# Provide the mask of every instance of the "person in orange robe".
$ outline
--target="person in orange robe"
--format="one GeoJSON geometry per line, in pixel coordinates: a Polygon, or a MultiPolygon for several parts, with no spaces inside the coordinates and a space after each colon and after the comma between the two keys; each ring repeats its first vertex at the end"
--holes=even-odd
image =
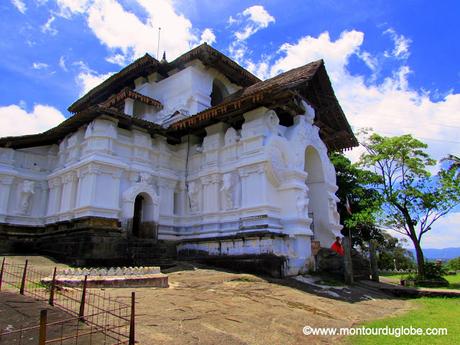
{"type": "Polygon", "coordinates": [[[344,251],[343,247],[341,243],[341,240],[339,236],[337,236],[336,239],[336,241],[332,244],[331,249],[337,253],[341,256],[344,256],[344,251]]]}

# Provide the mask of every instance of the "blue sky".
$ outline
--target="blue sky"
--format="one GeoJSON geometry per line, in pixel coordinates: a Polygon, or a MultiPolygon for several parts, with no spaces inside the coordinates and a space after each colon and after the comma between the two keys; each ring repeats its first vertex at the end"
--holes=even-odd
{"type": "MultiPolygon", "coordinates": [[[[33,133],[54,126],[68,116],[66,108],[82,94],[145,52],[155,56],[157,49],[157,31],[161,25],[160,54],[165,50],[169,61],[204,40],[264,79],[319,58],[323,58],[340,102],[353,128],[371,127],[386,136],[410,133],[428,143],[431,154],[438,159],[449,153],[460,154],[460,66],[460,30],[456,20],[460,13],[460,3],[456,1],[310,1],[302,0],[280,1],[223,1],[199,0],[185,1],[151,0],[2,0],[0,4],[0,28],[3,35],[0,40],[0,136],[33,133]]],[[[432,234],[426,238],[425,245],[432,247],[459,246],[460,213],[456,212],[439,222],[432,234]]],[[[360,151],[355,149],[350,155],[356,159],[360,151]]]]}

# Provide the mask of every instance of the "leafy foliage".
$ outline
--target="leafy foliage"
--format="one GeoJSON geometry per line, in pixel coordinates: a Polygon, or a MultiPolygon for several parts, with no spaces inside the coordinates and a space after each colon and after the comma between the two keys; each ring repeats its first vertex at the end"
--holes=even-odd
{"type": "Polygon", "coordinates": [[[380,231],[376,226],[376,215],[380,212],[382,201],[380,194],[370,186],[378,181],[378,176],[372,172],[368,170],[361,169],[342,154],[338,153],[331,153],[330,158],[335,167],[338,187],[337,195],[340,200],[338,206],[338,210],[344,227],[342,231],[343,235],[351,234],[353,244],[365,247],[364,242],[374,239],[379,242],[383,241],[383,237],[380,231]],[[350,215],[346,208],[347,198],[350,205],[352,213],[350,215]]]}
{"type": "Polygon", "coordinates": [[[438,279],[442,277],[443,275],[447,274],[447,270],[441,265],[438,264],[434,262],[426,261],[425,264],[425,278],[428,279],[438,279]]]}
{"type": "Polygon", "coordinates": [[[455,171],[456,178],[460,178],[460,157],[450,154],[445,157],[446,158],[441,159],[441,163],[442,162],[446,161],[450,163],[449,170],[455,171]]]}
{"type": "Polygon", "coordinates": [[[416,250],[419,275],[424,276],[424,259],[420,244],[423,235],[431,230],[433,223],[453,209],[460,201],[460,179],[455,178],[456,171],[452,169],[440,170],[436,176],[432,176],[430,170],[437,163],[425,152],[427,145],[409,135],[405,135],[393,137],[386,137],[373,133],[362,143],[366,150],[360,160],[360,165],[371,170],[379,176],[378,181],[374,186],[384,199],[382,221],[396,231],[409,237],[412,241],[416,250]]]}
{"type": "Polygon", "coordinates": [[[404,248],[402,244],[404,241],[396,238],[387,233],[383,233],[384,240],[377,246],[378,256],[378,265],[379,269],[388,270],[397,269],[401,269],[406,270],[415,268],[414,260],[413,255],[411,252],[404,248]]]}
{"type": "Polygon", "coordinates": [[[452,259],[447,262],[446,267],[450,270],[451,270],[455,271],[460,270],[460,257],[458,257],[453,259],[452,259]]]}

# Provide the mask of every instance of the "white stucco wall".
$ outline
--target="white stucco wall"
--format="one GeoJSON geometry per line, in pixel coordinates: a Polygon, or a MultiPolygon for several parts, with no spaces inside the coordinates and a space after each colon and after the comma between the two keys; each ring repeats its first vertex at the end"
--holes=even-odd
{"type": "MultiPolygon", "coordinates": [[[[258,230],[286,235],[269,240],[256,238],[245,242],[191,242],[182,244],[180,248],[204,250],[212,254],[216,252],[218,245],[228,255],[271,253],[289,258],[285,274],[296,274],[305,269],[311,254],[310,242],[312,235],[309,214],[314,213],[315,238],[321,241],[322,246],[329,247],[340,228],[335,193],[337,189],[334,169],[327,156],[327,150],[319,135],[319,129],[311,124],[314,117],[313,109],[305,104],[306,112],[295,117],[293,126],[287,128],[280,126],[276,112],[262,107],[244,114],[245,122],[239,132],[222,122],[207,128],[203,141],[195,137],[184,138],[181,145],[169,145],[163,137],[152,137],[141,129],[124,130],[118,127],[114,119],[102,116],[68,136],[58,145],[16,150],[0,148],[0,222],[21,225],[39,225],[88,216],[118,218],[124,225],[133,216],[134,198],[140,193],[146,193],[152,201],[148,211],[153,221],[159,224],[159,238],[167,240],[190,240],[230,236],[258,230]],[[307,171],[318,180],[308,179],[307,171]]],[[[206,74],[204,67],[192,65],[180,72],[153,85],[140,84],[139,91],[168,104],[180,104],[178,100],[194,97],[194,105],[187,108],[193,113],[202,106],[200,102],[209,94],[213,79],[220,76],[215,72],[206,74]],[[195,84],[202,77],[202,86],[195,84]]]]}

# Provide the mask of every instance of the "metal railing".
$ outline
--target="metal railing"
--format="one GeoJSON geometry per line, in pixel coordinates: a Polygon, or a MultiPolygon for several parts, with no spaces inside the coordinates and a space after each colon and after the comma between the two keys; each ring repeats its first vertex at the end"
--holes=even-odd
{"type": "Polygon", "coordinates": [[[49,276],[31,267],[26,259],[25,264],[9,263],[4,257],[0,270],[0,291],[17,292],[22,295],[32,297],[40,301],[45,301],[50,305],[66,312],[69,317],[58,321],[48,322],[46,310],[42,310],[40,317],[40,324],[15,330],[1,330],[0,337],[0,345],[8,338],[8,344],[37,344],[37,342],[27,342],[29,338],[39,339],[38,345],[53,344],[97,344],[118,345],[124,344],[135,345],[135,292],[131,293],[131,300],[129,304],[123,302],[103,291],[87,290],[87,276],[85,276],[81,288],[71,288],[60,285],[56,280],[56,268],[54,268],[51,281],[44,279],[49,276]],[[36,334],[32,338],[29,334],[36,334]]]}

